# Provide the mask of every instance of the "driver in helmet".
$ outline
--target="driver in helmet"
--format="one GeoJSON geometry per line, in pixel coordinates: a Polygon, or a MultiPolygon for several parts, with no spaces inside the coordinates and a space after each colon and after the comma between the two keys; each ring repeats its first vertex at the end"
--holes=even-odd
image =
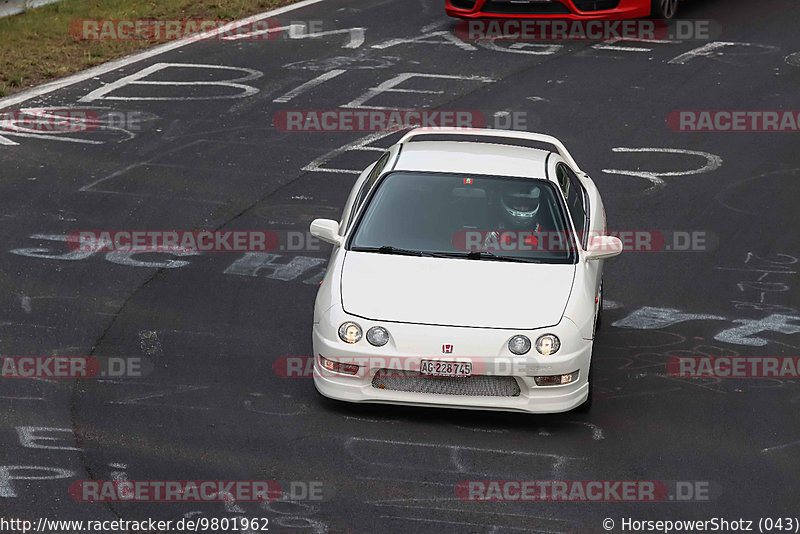
{"type": "Polygon", "coordinates": [[[500,197],[499,208],[501,218],[498,229],[487,233],[484,242],[484,248],[497,248],[509,243],[518,243],[522,242],[526,245],[538,245],[538,239],[534,234],[538,233],[542,227],[537,218],[539,212],[541,191],[538,186],[528,183],[523,183],[518,185],[509,186],[504,189],[500,197]],[[524,241],[518,238],[521,233],[525,234],[524,241]]]}

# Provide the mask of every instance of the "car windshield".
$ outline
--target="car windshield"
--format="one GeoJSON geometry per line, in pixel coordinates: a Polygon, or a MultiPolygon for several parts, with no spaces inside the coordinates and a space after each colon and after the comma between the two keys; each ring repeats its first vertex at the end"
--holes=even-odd
{"type": "Polygon", "coordinates": [[[350,243],[350,250],[392,254],[441,256],[493,261],[522,261],[536,263],[574,263],[574,241],[566,229],[566,220],[554,186],[546,180],[495,176],[407,172],[389,173],[377,186],[359,220],[350,243]]]}

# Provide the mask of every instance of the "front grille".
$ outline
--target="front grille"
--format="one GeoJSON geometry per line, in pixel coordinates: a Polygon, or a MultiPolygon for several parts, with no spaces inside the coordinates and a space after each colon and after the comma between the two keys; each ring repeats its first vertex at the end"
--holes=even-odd
{"type": "Polygon", "coordinates": [[[451,5],[459,9],[466,9],[470,10],[474,8],[476,0],[450,0],[451,5]]]}
{"type": "Polygon", "coordinates": [[[509,376],[475,376],[463,378],[447,377],[433,377],[420,375],[419,373],[406,371],[402,372],[382,369],[375,374],[372,381],[372,387],[379,389],[419,393],[470,396],[503,397],[515,397],[520,395],[520,388],[516,380],[509,376]]]}
{"type": "Polygon", "coordinates": [[[481,12],[499,14],[566,14],[571,12],[563,3],[553,0],[547,2],[524,0],[487,0],[481,8],[481,12]]]}
{"type": "Polygon", "coordinates": [[[617,8],[620,0],[573,0],[575,7],[582,12],[591,12],[596,11],[609,10],[617,8]]]}

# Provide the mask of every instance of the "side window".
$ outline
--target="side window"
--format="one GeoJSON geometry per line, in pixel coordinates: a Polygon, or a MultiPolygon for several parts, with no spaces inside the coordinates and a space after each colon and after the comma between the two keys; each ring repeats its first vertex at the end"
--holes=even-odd
{"type": "Polygon", "coordinates": [[[569,176],[567,175],[566,168],[562,163],[557,166],[557,175],[558,183],[564,196],[564,198],[568,198],[570,191],[570,185],[569,176]]]}
{"type": "Polygon", "coordinates": [[[389,152],[386,152],[378,161],[362,185],[354,202],[348,226],[352,223],[358,210],[364,201],[367,195],[377,180],[380,176],[389,160],[389,152]]]}
{"type": "Polygon", "coordinates": [[[585,248],[588,225],[588,217],[585,200],[586,194],[579,180],[572,170],[563,164],[559,164],[557,174],[558,181],[564,194],[568,209],[572,218],[576,231],[582,234],[581,239],[585,248]]]}

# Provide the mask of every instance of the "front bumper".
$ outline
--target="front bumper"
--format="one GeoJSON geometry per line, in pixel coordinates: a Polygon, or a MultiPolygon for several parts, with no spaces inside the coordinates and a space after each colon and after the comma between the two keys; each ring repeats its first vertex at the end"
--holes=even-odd
{"type": "MultiPolygon", "coordinates": [[[[511,411],[531,413],[554,413],[568,411],[581,405],[588,397],[588,374],[591,361],[592,341],[581,338],[574,324],[566,317],[555,327],[527,331],[433,326],[357,320],[364,331],[377,324],[387,327],[393,339],[385,347],[373,347],[363,339],[352,346],[342,342],[331,327],[314,324],[313,339],[315,359],[313,378],[316,388],[323,396],[344,401],[470,409],[511,411]],[[483,377],[480,381],[501,383],[501,393],[473,394],[469,388],[427,387],[409,391],[381,387],[375,376],[387,369],[405,377],[404,373],[416,374],[422,359],[473,362],[473,376],[483,377]],[[522,332],[534,341],[541,334],[554,333],[562,340],[562,347],[555,355],[542,356],[533,348],[525,356],[515,356],[506,350],[508,339],[522,332]],[[322,368],[319,356],[330,360],[349,363],[356,362],[362,366],[356,376],[334,373],[322,368]],[[565,375],[579,370],[578,380],[566,385],[536,386],[534,376],[565,375]],[[441,346],[449,343],[454,346],[453,354],[442,354],[441,346]],[[512,378],[516,383],[513,393],[508,393],[507,386],[512,378]],[[460,390],[460,394],[443,393],[454,389],[460,390]]],[[[450,381],[451,385],[462,386],[467,379],[452,378],[416,377],[409,380],[440,381],[450,381]]]]}
{"type": "Polygon", "coordinates": [[[534,18],[580,20],[585,19],[627,19],[645,17],[650,16],[650,0],[580,0],[556,0],[547,3],[541,2],[508,2],[501,0],[446,0],[446,14],[452,17],[463,18],[534,18]]]}

